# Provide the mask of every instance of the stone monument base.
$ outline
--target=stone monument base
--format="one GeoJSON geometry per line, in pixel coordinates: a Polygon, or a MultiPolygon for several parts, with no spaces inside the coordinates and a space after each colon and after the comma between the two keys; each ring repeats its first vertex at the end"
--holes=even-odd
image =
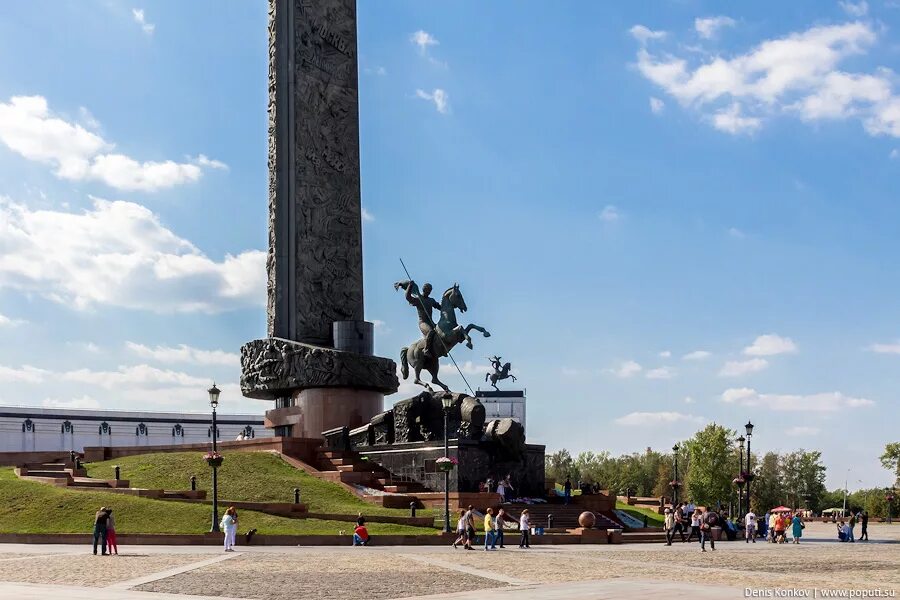
{"type": "Polygon", "coordinates": [[[292,393],[292,405],[267,411],[265,417],[265,427],[273,428],[290,437],[313,438],[321,438],[324,431],[349,424],[350,427],[357,427],[369,422],[373,417],[383,411],[384,401],[384,394],[376,391],[348,388],[312,388],[292,393]]]}

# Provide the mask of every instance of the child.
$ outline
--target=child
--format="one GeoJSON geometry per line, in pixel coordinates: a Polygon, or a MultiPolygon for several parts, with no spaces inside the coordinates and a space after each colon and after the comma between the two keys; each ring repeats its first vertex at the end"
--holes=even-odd
{"type": "Polygon", "coordinates": [[[117,542],[115,528],[115,521],[112,512],[113,512],[111,508],[107,508],[106,512],[108,516],[107,523],[107,547],[110,554],[118,555],[117,542]]]}
{"type": "Polygon", "coordinates": [[[519,524],[521,536],[519,547],[522,548],[530,548],[530,518],[528,509],[524,509],[521,513],[519,524]]]}
{"type": "Polygon", "coordinates": [[[369,534],[365,525],[365,520],[362,516],[357,519],[357,526],[354,531],[353,538],[353,546],[364,546],[368,545],[370,538],[369,534]]]}
{"type": "Polygon", "coordinates": [[[459,543],[464,543],[464,548],[468,549],[470,545],[467,534],[467,526],[466,509],[459,509],[459,516],[457,526],[457,539],[452,543],[453,548],[457,548],[459,543]]]}

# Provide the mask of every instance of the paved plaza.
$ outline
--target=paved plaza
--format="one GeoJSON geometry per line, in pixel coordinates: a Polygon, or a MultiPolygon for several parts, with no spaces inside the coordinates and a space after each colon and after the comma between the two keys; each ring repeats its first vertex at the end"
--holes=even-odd
{"type": "Polygon", "coordinates": [[[756,590],[810,590],[810,598],[824,590],[900,590],[900,525],[872,525],[870,543],[841,544],[833,541],[832,524],[810,524],[802,545],[747,544],[742,542],[721,542],[715,552],[700,553],[697,544],[596,546],[537,546],[525,551],[513,546],[502,552],[467,551],[433,547],[303,548],[248,547],[229,555],[214,547],[141,546],[125,548],[119,557],[95,557],[84,547],[56,545],[0,545],[0,600],[51,598],[106,600],[198,600],[216,598],[351,600],[413,598],[484,598],[487,593],[502,598],[594,599],[611,598],[743,598],[749,588],[756,590]]]}

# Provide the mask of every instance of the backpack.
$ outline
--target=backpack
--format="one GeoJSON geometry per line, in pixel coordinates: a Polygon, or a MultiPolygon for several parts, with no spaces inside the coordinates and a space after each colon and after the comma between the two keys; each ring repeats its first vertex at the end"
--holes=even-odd
{"type": "Polygon", "coordinates": [[[706,521],[710,527],[717,525],[718,520],[718,515],[714,512],[710,512],[707,516],[706,521]]]}

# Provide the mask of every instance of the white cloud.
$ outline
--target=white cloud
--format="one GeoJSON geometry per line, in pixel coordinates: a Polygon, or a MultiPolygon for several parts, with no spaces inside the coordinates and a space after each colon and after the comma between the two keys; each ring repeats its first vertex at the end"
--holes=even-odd
{"type": "Polygon", "coordinates": [[[562,367],[561,370],[562,375],[569,377],[577,377],[582,372],[578,369],[570,367],[562,367]]]}
{"type": "Polygon", "coordinates": [[[53,398],[48,398],[42,401],[42,406],[46,408],[59,408],[82,409],[97,409],[101,408],[100,403],[95,399],[86,395],[81,397],[64,400],[53,398]]]}
{"type": "Polygon", "coordinates": [[[606,205],[598,215],[599,219],[604,222],[611,223],[620,220],[621,214],[616,206],[612,205],[606,205]]]}
{"type": "Polygon", "coordinates": [[[683,401],[686,404],[693,404],[696,402],[695,401],[692,397],[688,396],[684,398],[683,401]]]}
{"type": "Polygon", "coordinates": [[[114,371],[96,371],[84,368],[61,373],[54,376],[66,381],[93,385],[109,389],[117,389],[123,387],[169,385],[202,388],[211,382],[206,378],[198,378],[182,372],[160,369],[147,365],[123,366],[114,371]]]}
{"type": "Polygon", "coordinates": [[[768,367],[769,363],[764,359],[757,358],[744,361],[727,361],[718,374],[724,377],[737,377],[763,370],[768,367]]]}
{"type": "Polygon", "coordinates": [[[660,99],[656,97],[650,97],[649,100],[650,109],[653,114],[659,114],[663,112],[665,107],[665,103],[660,99]]]}
{"type": "Polygon", "coordinates": [[[719,54],[687,52],[682,56],[669,54],[658,56],[649,52],[643,43],[637,52],[637,66],[642,75],[687,107],[698,110],[717,129],[733,134],[750,133],[760,128],[765,119],[779,115],[796,116],[805,121],[857,118],[869,134],[900,137],[900,97],[891,90],[896,76],[889,69],[879,68],[870,73],[853,73],[840,70],[840,64],[852,56],[865,54],[878,38],[878,33],[871,23],[851,22],[837,25],[817,26],[779,38],[765,40],[745,53],[730,57],[719,54]]]}
{"type": "Polygon", "coordinates": [[[667,34],[665,31],[655,31],[643,25],[638,24],[629,29],[630,34],[643,45],[647,43],[650,40],[656,40],[665,38],[667,34]]]}
{"type": "Polygon", "coordinates": [[[715,16],[717,17],[695,18],[695,28],[701,38],[707,39],[711,39],[715,37],[719,29],[726,27],[733,27],[736,23],[734,19],[726,16],[715,16]]]}
{"type": "Polygon", "coordinates": [[[711,353],[705,350],[697,350],[688,353],[682,356],[682,360],[688,360],[693,361],[704,360],[710,357],[711,353]]]}
{"type": "Polygon", "coordinates": [[[0,198],[0,287],[35,293],[78,309],[107,305],[163,312],[217,312],[230,309],[264,305],[266,252],[252,250],[236,255],[226,255],[222,261],[215,261],[162,225],[155,214],[141,205],[123,201],[109,201],[93,198],[93,207],[78,213],[33,209],[0,198]]]}
{"type": "Polygon", "coordinates": [[[642,371],[641,365],[631,359],[622,363],[616,368],[609,371],[620,378],[630,378],[642,371]]]}
{"type": "Polygon", "coordinates": [[[890,153],[889,154],[889,158],[894,159],[900,158],[900,150],[896,149],[892,149],[890,153]]]}
{"type": "Polygon", "coordinates": [[[194,160],[195,163],[200,166],[207,167],[215,169],[228,170],[228,165],[221,161],[215,159],[211,159],[203,154],[199,154],[194,160]]]}
{"type": "Polygon", "coordinates": [[[668,367],[661,367],[646,371],[645,376],[648,379],[671,379],[675,374],[674,370],[668,367]]]}
{"type": "MultiPolygon", "coordinates": [[[[0,141],[13,151],[30,160],[54,166],[56,177],[74,181],[99,181],[118,190],[151,192],[199,180],[204,168],[224,168],[225,164],[200,155],[190,163],[177,163],[171,160],[140,162],[124,154],[111,152],[116,146],[79,124],[73,124],[52,114],[44,96],[13,96],[8,103],[0,102],[0,141]]],[[[98,125],[91,115],[92,124],[95,129],[98,125]]]]}
{"type": "Polygon", "coordinates": [[[806,436],[815,435],[820,433],[820,429],[815,427],[807,426],[794,426],[787,429],[785,433],[790,436],[806,436]]]}
{"type": "Polygon", "coordinates": [[[849,15],[853,17],[862,17],[867,15],[869,7],[866,0],[860,0],[860,2],[856,3],[849,1],[842,0],[838,3],[844,11],[849,15]]]}
{"type": "Polygon", "coordinates": [[[712,116],[712,121],[715,128],[732,134],[751,133],[759,128],[762,122],[760,118],[745,116],[742,113],[742,109],[740,103],[734,102],[728,107],[718,111],[712,116]]]}
{"type": "Polygon", "coordinates": [[[87,129],[96,130],[100,129],[100,123],[86,107],[80,106],[78,110],[80,124],[84,125],[87,129]]]}
{"type": "Polygon", "coordinates": [[[361,215],[362,221],[367,222],[373,222],[375,219],[374,215],[368,211],[365,207],[361,207],[361,215]]]}
{"type": "Polygon", "coordinates": [[[740,229],[734,227],[728,228],[728,235],[736,239],[745,239],[748,235],[740,229]]]}
{"type": "Polygon", "coordinates": [[[790,394],[762,394],[751,388],[733,388],[725,391],[721,396],[722,402],[730,404],[739,404],[745,406],[759,407],[765,409],[775,411],[833,412],[850,408],[860,408],[874,406],[875,402],[864,398],[849,397],[838,391],[806,395],[790,394]]]}
{"type": "Polygon", "coordinates": [[[670,358],[672,355],[671,351],[667,350],[666,350],[659,352],[658,356],[662,358],[670,358]]]}
{"type": "Polygon", "coordinates": [[[140,25],[143,32],[148,35],[152,35],[155,30],[155,25],[150,23],[146,21],[145,14],[143,9],[139,9],[133,8],[132,13],[134,20],[140,25]]]}
{"type": "Polygon", "coordinates": [[[429,33],[423,30],[419,30],[410,35],[410,41],[417,46],[422,54],[426,54],[429,47],[439,45],[439,41],[429,33]]]}
{"type": "Polygon", "coordinates": [[[49,374],[46,370],[27,365],[17,368],[7,367],[0,364],[0,383],[42,383],[49,374]]]}
{"type": "Polygon", "coordinates": [[[427,92],[421,89],[416,89],[416,97],[433,102],[438,112],[442,114],[449,114],[449,99],[447,94],[443,89],[437,88],[431,92],[427,92]]]}
{"type": "Polygon", "coordinates": [[[376,319],[370,319],[373,324],[374,331],[382,335],[385,335],[391,332],[391,328],[387,326],[386,322],[382,320],[376,319]]]}
{"type": "Polygon", "coordinates": [[[887,344],[881,343],[875,343],[868,347],[868,350],[878,353],[889,354],[900,354],[900,342],[895,343],[891,343],[887,344]]]}
{"type": "Polygon", "coordinates": [[[770,356],[788,353],[793,353],[797,351],[797,345],[789,338],[780,336],[776,334],[766,334],[758,336],[750,346],[744,348],[743,353],[749,356],[770,356]]]}
{"type": "Polygon", "coordinates": [[[182,344],[175,347],[167,346],[159,346],[151,347],[126,340],[126,348],[135,355],[146,360],[167,363],[184,363],[202,365],[216,365],[232,367],[240,367],[240,356],[236,353],[231,353],[220,350],[204,350],[182,344]]]}
{"type": "Polygon", "coordinates": [[[699,423],[704,420],[700,417],[677,412],[633,412],[613,420],[616,424],[628,426],[654,426],[684,422],[699,423]]]}

